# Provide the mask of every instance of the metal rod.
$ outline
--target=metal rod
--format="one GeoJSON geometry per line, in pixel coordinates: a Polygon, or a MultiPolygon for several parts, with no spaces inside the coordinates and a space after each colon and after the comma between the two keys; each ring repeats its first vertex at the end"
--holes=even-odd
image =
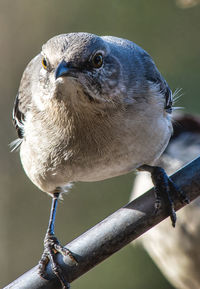
{"type": "MultiPolygon", "coordinates": [[[[69,256],[63,257],[59,254],[57,255],[57,259],[64,273],[67,280],[71,282],[123,247],[130,242],[135,239],[167,217],[165,208],[164,207],[155,215],[154,207],[155,199],[153,191],[152,189],[146,193],[117,211],[73,241],[65,246],[71,250],[78,262],[78,265],[74,263],[72,259],[69,256]]],[[[3,289],[61,289],[60,283],[53,274],[50,265],[48,263],[45,278],[40,277],[37,272],[38,266],[35,267],[21,276],[3,289]]],[[[171,178],[181,189],[187,193],[191,201],[200,195],[200,157],[175,173],[171,178]]],[[[186,205],[176,200],[175,201],[175,209],[177,210],[186,205]]]]}

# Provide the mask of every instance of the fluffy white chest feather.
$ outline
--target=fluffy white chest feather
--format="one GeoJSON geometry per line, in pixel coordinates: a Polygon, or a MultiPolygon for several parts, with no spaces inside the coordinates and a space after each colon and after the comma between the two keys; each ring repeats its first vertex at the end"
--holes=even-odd
{"type": "Polygon", "coordinates": [[[160,101],[155,105],[154,101],[149,103],[141,109],[139,104],[131,107],[125,110],[118,110],[107,113],[100,113],[92,114],[88,113],[76,116],[64,110],[62,113],[62,119],[56,117],[55,110],[52,116],[50,112],[36,117],[31,112],[27,117],[25,125],[25,135],[21,147],[21,159],[25,170],[30,179],[42,190],[46,192],[53,192],[56,187],[64,187],[68,182],[75,181],[95,181],[105,179],[127,173],[135,169],[143,164],[151,164],[158,158],[165,148],[171,135],[171,121],[169,115],[161,108],[160,101]],[[153,109],[157,112],[152,114],[153,109]]]}

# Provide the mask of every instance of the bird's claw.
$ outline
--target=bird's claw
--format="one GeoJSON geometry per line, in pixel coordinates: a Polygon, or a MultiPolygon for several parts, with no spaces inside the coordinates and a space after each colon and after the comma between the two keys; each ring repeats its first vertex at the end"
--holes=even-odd
{"type": "Polygon", "coordinates": [[[159,167],[151,167],[145,166],[151,173],[153,184],[154,182],[154,190],[156,198],[155,205],[155,212],[157,213],[160,208],[161,208],[162,204],[161,199],[163,199],[166,204],[166,209],[170,216],[172,222],[172,226],[175,227],[176,221],[176,213],[174,207],[174,200],[173,202],[174,197],[176,197],[183,203],[189,203],[189,199],[187,195],[182,191],[179,188],[167,175],[163,169],[159,167]]]}
{"type": "Polygon", "coordinates": [[[58,252],[65,256],[67,255],[76,262],[76,265],[78,263],[71,252],[66,248],[62,246],[61,245],[55,236],[55,235],[47,233],[44,240],[44,251],[38,265],[39,265],[39,273],[42,278],[45,274],[45,269],[48,262],[49,262],[50,260],[53,273],[57,276],[61,283],[63,289],[68,289],[70,288],[70,284],[65,279],[63,275],[62,270],[55,257],[58,252]]]}
{"type": "Polygon", "coordinates": [[[155,209],[155,214],[157,214],[157,213],[160,209],[162,205],[161,203],[161,199],[158,197],[157,197],[154,205],[155,209]]]}
{"type": "Polygon", "coordinates": [[[186,193],[179,189],[179,187],[169,178],[168,177],[169,181],[170,191],[176,195],[177,195],[178,199],[183,203],[189,204],[190,202],[189,198],[186,193]]]}
{"type": "Polygon", "coordinates": [[[54,246],[55,250],[64,256],[69,256],[72,261],[77,265],[78,265],[78,262],[71,251],[68,249],[64,247],[59,243],[56,243],[54,246]]]}

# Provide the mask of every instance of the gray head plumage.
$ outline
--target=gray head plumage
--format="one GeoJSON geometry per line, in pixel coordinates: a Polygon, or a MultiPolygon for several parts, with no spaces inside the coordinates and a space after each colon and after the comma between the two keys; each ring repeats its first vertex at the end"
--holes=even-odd
{"type": "Polygon", "coordinates": [[[165,83],[149,55],[140,47],[128,40],[107,36],[100,37],[89,33],[71,33],[57,36],[52,38],[43,46],[42,50],[43,62],[45,61],[46,71],[41,73],[44,78],[44,82],[49,84],[49,79],[57,73],[56,77],[66,75],[72,79],[75,86],[81,86],[81,88],[90,100],[94,100],[110,102],[130,101],[144,94],[144,98],[149,88],[149,81],[159,82],[161,91],[166,86],[165,83]]]}

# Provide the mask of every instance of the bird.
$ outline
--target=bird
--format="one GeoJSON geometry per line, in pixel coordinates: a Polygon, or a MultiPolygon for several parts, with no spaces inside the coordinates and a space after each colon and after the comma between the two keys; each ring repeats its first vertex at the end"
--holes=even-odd
{"type": "Polygon", "coordinates": [[[54,226],[57,204],[62,194],[68,190],[71,183],[82,181],[92,182],[106,179],[125,174],[133,170],[146,170],[150,172],[155,186],[155,210],[160,209],[163,194],[166,206],[174,227],[176,222],[176,216],[173,204],[173,194],[177,195],[182,202],[188,202],[188,198],[168,177],[162,168],[154,165],[155,160],[161,155],[167,145],[172,133],[172,124],[171,117],[173,109],[173,95],[171,90],[149,54],[139,46],[131,41],[113,36],[98,36],[94,34],[83,32],[78,32],[58,35],[48,40],[42,47],[41,52],[30,61],[23,74],[13,108],[13,121],[19,137],[14,143],[14,149],[19,148],[21,161],[26,174],[37,187],[52,197],[52,204],[48,228],[44,240],[44,251],[39,262],[39,274],[43,275],[47,261],[51,261],[53,271],[59,279],[64,289],[70,287],[69,283],[64,278],[61,270],[55,259],[55,253],[68,254],[73,258],[73,253],[62,247],[54,232],[54,226]]]}
{"type": "MultiPolygon", "coordinates": [[[[200,276],[199,272],[200,262],[200,248],[199,244],[200,234],[200,196],[198,198],[182,209],[177,213],[179,222],[177,222],[176,229],[173,233],[168,220],[164,221],[149,231],[138,240],[138,243],[142,244],[145,249],[161,271],[176,289],[200,289],[200,276]]],[[[169,174],[171,174],[193,159],[199,156],[200,146],[200,116],[179,112],[178,114],[174,115],[173,120],[174,133],[166,149],[157,162],[157,165],[164,167],[169,174]]],[[[140,173],[136,178],[133,188],[131,199],[133,199],[142,194],[152,186],[151,178],[145,173],[140,173]]]]}

